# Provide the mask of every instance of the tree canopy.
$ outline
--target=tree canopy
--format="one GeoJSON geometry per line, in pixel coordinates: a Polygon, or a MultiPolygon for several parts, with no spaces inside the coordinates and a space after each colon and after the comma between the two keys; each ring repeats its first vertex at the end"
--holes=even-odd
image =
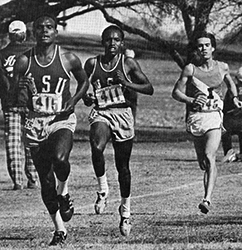
{"type": "Polygon", "coordinates": [[[138,35],[146,39],[150,42],[155,44],[162,51],[169,52],[172,58],[177,62],[180,67],[184,67],[184,61],[176,50],[176,45],[153,31],[139,28],[129,24],[129,23],[117,18],[112,14],[114,10],[122,12],[123,8],[127,9],[147,22],[151,22],[158,26],[162,22],[163,18],[168,16],[171,18],[179,20],[183,23],[185,32],[187,37],[187,42],[191,42],[194,37],[199,31],[206,30],[207,26],[213,22],[220,22],[215,18],[220,16],[223,20],[220,29],[224,30],[232,25],[236,25],[236,28],[239,32],[241,23],[241,0],[225,0],[221,1],[217,0],[98,0],[13,0],[1,6],[0,13],[0,20],[1,24],[0,32],[3,33],[7,31],[8,24],[14,19],[19,19],[27,23],[32,22],[39,14],[50,13],[58,17],[58,25],[65,25],[67,20],[83,14],[97,10],[101,11],[106,21],[117,25],[127,32],[138,35]],[[62,12],[73,8],[77,7],[75,12],[67,15],[60,15],[62,12]],[[230,13],[233,8],[233,14],[230,13]]]}

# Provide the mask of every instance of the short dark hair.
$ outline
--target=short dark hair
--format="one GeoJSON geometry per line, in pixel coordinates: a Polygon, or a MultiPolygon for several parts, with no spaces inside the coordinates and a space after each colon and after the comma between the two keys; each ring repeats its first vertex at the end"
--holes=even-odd
{"type": "Polygon", "coordinates": [[[195,44],[197,44],[197,40],[200,38],[204,38],[202,37],[208,38],[210,39],[212,47],[215,49],[216,49],[216,41],[215,37],[212,33],[204,31],[202,32],[201,32],[196,35],[194,41],[195,39],[195,44]]]}
{"type": "Polygon", "coordinates": [[[103,30],[101,37],[103,41],[105,35],[109,30],[113,30],[118,31],[121,35],[121,39],[124,40],[124,33],[122,29],[118,26],[114,25],[111,25],[107,27],[103,30]]]}
{"type": "Polygon", "coordinates": [[[33,25],[34,28],[36,24],[39,19],[45,17],[51,18],[54,22],[55,24],[55,30],[57,27],[57,20],[56,16],[55,16],[52,14],[48,13],[44,13],[43,15],[43,13],[39,15],[35,18],[33,25]]]}

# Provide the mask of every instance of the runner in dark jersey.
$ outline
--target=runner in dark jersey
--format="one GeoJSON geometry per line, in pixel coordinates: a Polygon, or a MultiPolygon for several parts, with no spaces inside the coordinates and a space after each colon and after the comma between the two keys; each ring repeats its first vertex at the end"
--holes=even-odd
{"type": "MultiPolygon", "coordinates": [[[[226,131],[222,136],[222,145],[224,153],[224,156],[222,160],[223,163],[227,163],[237,161],[242,161],[242,109],[240,109],[236,108],[233,102],[233,97],[231,92],[227,91],[225,95],[224,102],[224,110],[223,108],[224,116],[223,123],[226,130],[226,131]],[[239,152],[237,153],[234,149],[232,145],[232,138],[233,134],[238,136],[239,144],[239,152]]],[[[240,68],[235,77],[237,81],[236,88],[237,86],[238,98],[241,102],[242,100],[242,68],[240,68]]]]}
{"type": "Polygon", "coordinates": [[[76,104],[84,95],[88,87],[88,80],[86,74],[78,57],[72,53],[64,51],[54,43],[57,36],[56,21],[55,17],[48,15],[44,15],[37,18],[34,23],[34,33],[37,44],[32,50],[26,53],[17,60],[14,77],[16,81],[20,80],[19,102],[26,102],[30,111],[25,124],[25,132],[26,144],[30,147],[34,162],[40,178],[42,199],[48,210],[55,226],[55,233],[50,245],[63,244],[68,234],[63,222],[69,221],[73,215],[74,209],[68,190],[68,179],[70,171],[69,157],[73,144],[73,134],[76,124],[76,117],[74,113],[74,108],[76,104]],[[70,73],[72,73],[76,80],[78,85],[75,95],[71,97],[70,88],[70,73]],[[57,179],[57,187],[56,189],[55,175],[57,179]]]}
{"type": "MultiPolygon", "coordinates": [[[[27,184],[27,188],[37,188],[37,181],[38,177],[31,155],[29,148],[25,147],[23,151],[22,133],[23,125],[25,121],[26,111],[27,113],[26,105],[19,105],[17,102],[17,90],[13,84],[12,80],[13,74],[13,70],[17,57],[31,48],[25,43],[26,35],[26,26],[22,21],[16,20],[9,24],[9,35],[10,43],[0,51],[0,64],[3,71],[3,76],[7,80],[8,86],[1,86],[1,101],[4,118],[5,141],[7,162],[7,168],[14,185],[12,190],[20,190],[24,188],[23,179],[23,164],[24,166],[24,171],[28,180],[27,184]]],[[[4,82],[4,79],[0,80],[4,82]]]]}
{"type": "Polygon", "coordinates": [[[138,92],[149,95],[153,95],[153,88],[146,76],[141,70],[139,64],[132,57],[124,57],[122,50],[124,35],[123,31],[117,26],[111,25],[104,30],[102,34],[102,44],[105,49],[105,54],[88,59],[84,66],[93,88],[94,96],[85,98],[85,104],[96,103],[89,116],[90,126],[90,139],[92,154],[92,160],[99,187],[97,194],[97,199],[95,205],[95,211],[98,215],[103,212],[106,204],[109,190],[107,180],[104,155],[104,151],[107,143],[111,138],[113,144],[115,156],[115,162],[118,173],[118,178],[120,186],[121,200],[121,204],[119,207],[119,211],[121,218],[119,227],[121,234],[125,236],[129,235],[131,227],[129,218],[130,216],[130,200],[131,178],[129,164],[132,149],[134,134],[134,118],[131,109],[132,98],[133,96],[132,91],[138,92]]]}
{"type": "Polygon", "coordinates": [[[200,67],[190,63],[183,70],[180,77],[175,86],[172,94],[174,99],[187,104],[187,109],[188,111],[186,123],[188,132],[192,134],[194,138],[194,144],[200,168],[204,171],[204,197],[199,207],[202,213],[207,213],[210,208],[211,198],[217,176],[216,159],[216,155],[221,139],[223,115],[222,112],[223,106],[223,102],[221,98],[222,94],[222,85],[224,81],[231,92],[233,96],[233,101],[235,106],[240,108],[242,107],[242,103],[238,100],[236,87],[229,73],[228,65],[225,63],[213,60],[213,53],[216,48],[216,41],[214,36],[210,33],[202,32],[197,37],[195,41],[197,49],[200,53],[202,60],[200,67]]]}

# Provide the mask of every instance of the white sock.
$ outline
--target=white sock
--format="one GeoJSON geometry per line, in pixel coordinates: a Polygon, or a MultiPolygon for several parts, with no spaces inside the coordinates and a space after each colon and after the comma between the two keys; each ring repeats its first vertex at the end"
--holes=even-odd
{"type": "Polygon", "coordinates": [[[105,193],[107,195],[109,191],[108,184],[107,182],[106,171],[103,176],[99,177],[97,177],[98,184],[99,188],[98,192],[101,193],[105,193]]]}
{"type": "Polygon", "coordinates": [[[61,217],[59,210],[54,214],[52,214],[50,215],[55,227],[55,231],[62,231],[66,234],[67,231],[64,225],[64,223],[61,217]]]}
{"type": "Polygon", "coordinates": [[[130,209],[131,197],[129,196],[130,197],[126,198],[121,197],[121,216],[127,218],[131,217],[130,216],[130,209]]]}
{"type": "Polygon", "coordinates": [[[67,194],[68,192],[68,178],[67,180],[63,182],[57,179],[58,184],[57,189],[57,195],[61,195],[63,196],[67,194]]]}

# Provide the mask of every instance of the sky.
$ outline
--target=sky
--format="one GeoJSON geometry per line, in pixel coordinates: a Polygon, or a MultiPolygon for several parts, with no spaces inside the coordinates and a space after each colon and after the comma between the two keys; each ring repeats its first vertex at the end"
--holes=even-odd
{"type": "MultiPolygon", "coordinates": [[[[86,34],[101,34],[102,30],[109,25],[104,18],[100,11],[96,11],[68,20],[67,24],[66,31],[70,32],[74,32],[86,34]]],[[[2,5],[12,0],[0,0],[0,5],[2,5]]],[[[58,29],[62,30],[62,27],[58,27],[58,29]]]]}
{"type": "MultiPolygon", "coordinates": [[[[84,34],[94,34],[99,35],[102,33],[103,29],[107,27],[107,26],[111,24],[107,22],[106,21],[100,11],[94,11],[96,12],[91,12],[71,19],[67,21],[67,25],[65,31],[70,32],[74,32],[84,34]]],[[[163,28],[166,33],[171,34],[176,31],[183,29],[183,24],[173,23],[171,19],[166,19],[168,20],[163,20],[164,23],[163,28]]],[[[2,5],[12,0],[0,0],[0,5],[2,5]]],[[[74,12],[75,8],[72,9],[67,11],[68,14],[74,12]]],[[[62,26],[57,28],[61,31],[62,30],[63,30],[62,26]]],[[[131,13],[122,13],[123,15],[125,14],[127,16],[131,13]]],[[[77,10],[80,7],[76,7],[77,10]]],[[[214,29],[213,26],[212,29],[214,29]]]]}
{"type": "MultiPolygon", "coordinates": [[[[96,11],[73,18],[67,21],[67,25],[65,30],[68,32],[75,32],[85,34],[97,34],[97,35],[101,34],[103,29],[107,27],[107,26],[111,24],[107,22],[106,21],[100,11],[96,11]]],[[[60,26],[59,29],[61,29],[60,26]]]]}
{"type": "MultiPolygon", "coordinates": [[[[103,29],[110,25],[105,19],[100,11],[94,11],[68,20],[67,23],[67,27],[66,25],[65,31],[70,32],[74,32],[84,34],[90,34],[101,35],[103,29]]],[[[177,29],[177,25],[169,25],[164,25],[164,27],[168,27],[166,31],[169,33],[174,31],[173,30],[177,29]]],[[[77,7],[70,10],[67,10],[66,14],[69,14],[81,8],[77,7]]],[[[0,0],[0,5],[2,5],[12,0],[0,0]]],[[[61,31],[64,29],[60,26],[58,26],[59,31],[61,31]]],[[[130,15],[129,11],[128,13],[123,13],[121,14],[126,14],[126,16],[130,15]]],[[[170,24],[171,20],[169,20],[168,24],[170,24]]]]}

